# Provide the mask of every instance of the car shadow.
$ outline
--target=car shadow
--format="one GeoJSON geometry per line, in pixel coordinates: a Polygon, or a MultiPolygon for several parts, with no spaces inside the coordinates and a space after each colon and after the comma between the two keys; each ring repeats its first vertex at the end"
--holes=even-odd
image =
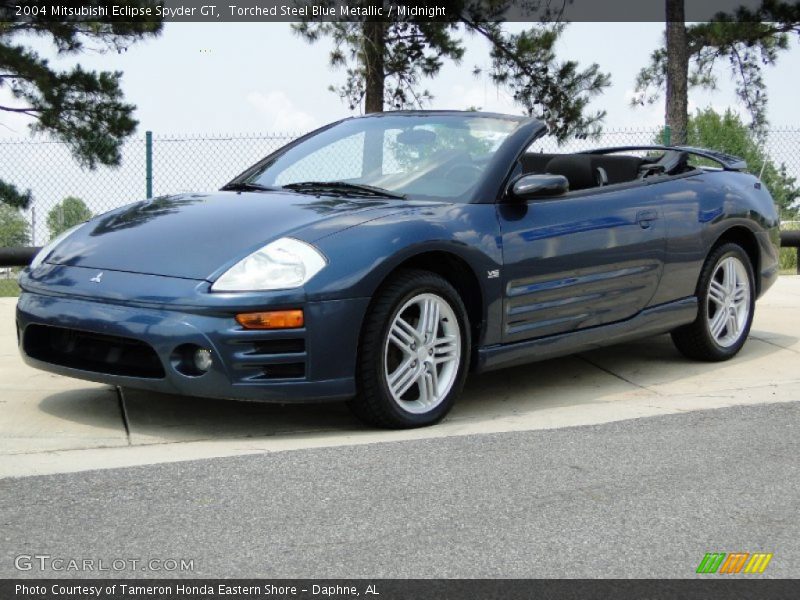
{"type": "Polygon", "coordinates": [[[90,390],[77,388],[55,393],[42,399],[38,406],[41,411],[49,415],[65,420],[77,422],[88,427],[105,430],[116,430],[120,429],[121,415],[119,407],[115,404],[117,396],[113,388],[94,387],[90,390]]]}
{"type": "MultiPolygon", "coordinates": [[[[658,386],[692,386],[692,378],[720,377],[720,386],[727,386],[728,372],[742,371],[748,362],[761,359],[783,350],[778,345],[758,339],[750,340],[735,360],[725,363],[700,363],[688,360],[678,353],[666,335],[562,358],[469,376],[463,395],[448,418],[448,422],[486,420],[533,413],[551,408],[605,402],[650,394],[659,395],[658,386]]],[[[131,444],[138,444],[331,433],[362,432],[369,429],[354,418],[344,403],[284,405],[187,397],[125,389],[122,393],[131,444]]],[[[55,394],[42,400],[39,407],[43,412],[60,418],[103,427],[108,426],[108,416],[98,416],[96,400],[88,401],[77,391],[55,394]]],[[[783,335],[779,344],[790,345],[798,339],[783,335]]]]}

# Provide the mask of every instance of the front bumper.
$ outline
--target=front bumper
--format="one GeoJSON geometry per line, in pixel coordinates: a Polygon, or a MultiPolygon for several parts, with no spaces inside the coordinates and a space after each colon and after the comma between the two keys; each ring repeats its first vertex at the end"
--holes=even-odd
{"type": "Polygon", "coordinates": [[[305,310],[305,328],[265,331],[244,330],[233,318],[233,313],[226,313],[216,306],[213,311],[129,306],[116,302],[26,291],[21,294],[17,308],[17,324],[20,350],[25,362],[34,367],[54,373],[101,383],[189,396],[240,399],[285,403],[347,399],[355,394],[354,376],[360,325],[370,298],[312,302],[293,306],[305,310]],[[75,362],[44,356],[32,346],[33,331],[45,331],[39,325],[116,339],[140,342],[152,348],[164,371],[157,376],[142,377],[119,373],[120,369],[75,368],[75,362]],[[175,364],[175,349],[184,345],[194,345],[211,350],[213,362],[208,372],[198,376],[182,374],[175,364]]]}

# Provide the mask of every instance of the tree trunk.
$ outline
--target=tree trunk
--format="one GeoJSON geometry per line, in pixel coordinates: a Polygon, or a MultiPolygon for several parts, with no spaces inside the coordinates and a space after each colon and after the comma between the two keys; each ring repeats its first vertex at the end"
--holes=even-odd
{"type": "Polygon", "coordinates": [[[363,51],[365,75],[365,113],[383,112],[385,75],[384,68],[385,34],[384,22],[364,22],[363,51]]]}
{"type": "MultiPolygon", "coordinates": [[[[364,22],[363,27],[363,55],[365,75],[365,114],[383,112],[385,75],[384,66],[385,38],[385,28],[383,22],[364,22]]],[[[363,150],[362,177],[378,176],[382,172],[384,139],[382,130],[368,129],[365,134],[363,150]]]]}
{"type": "Polygon", "coordinates": [[[666,91],[666,124],[671,128],[671,144],[686,144],[687,136],[688,112],[688,81],[689,55],[685,22],[685,13],[684,0],[666,0],[666,34],[667,56],[666,91]]]}

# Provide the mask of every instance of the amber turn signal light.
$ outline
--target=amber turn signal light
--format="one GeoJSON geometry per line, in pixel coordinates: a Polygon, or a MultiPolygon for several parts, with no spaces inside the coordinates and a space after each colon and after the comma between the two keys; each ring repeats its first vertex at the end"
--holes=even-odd
{"type": "Polygon", "coordinates": [[[304,315],[302,310],[283,310],[281,311],[271,311],[265,312],[243,313],[235,315],[236,321],[246,329],[258,329],[262,330],[271,329],[283,329],[300,328],[304,326],[304,315]]]}

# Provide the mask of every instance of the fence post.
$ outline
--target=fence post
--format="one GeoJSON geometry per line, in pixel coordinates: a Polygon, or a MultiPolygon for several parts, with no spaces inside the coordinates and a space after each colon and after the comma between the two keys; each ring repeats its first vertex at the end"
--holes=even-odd
{"type": "Polygon", "coordinates": [[[153,175],[152,152],[152,131],[146,131],[146,195],[147,199],[151,199],[153,196],[153,175]]]}
{"type": "Polygon", "coordinates": [[[665,125],[663,131],[663,145],[666,146],[670,146],[671,144],[671,129],[670,125],[665,125]]]}

